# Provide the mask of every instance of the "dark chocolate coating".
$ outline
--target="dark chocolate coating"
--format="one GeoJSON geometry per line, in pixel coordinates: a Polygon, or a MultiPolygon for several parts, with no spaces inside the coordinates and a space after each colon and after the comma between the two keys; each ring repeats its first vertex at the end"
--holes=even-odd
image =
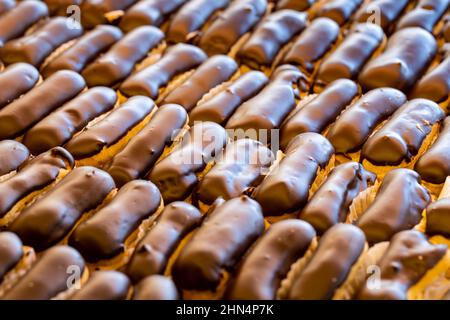
{"type": "Polygon", "coordinates": [[[301,133],[310,132],[321,133],[329,125],[336,120],[337,116],[348,106],[359,93],[358,85],[353,81],[346,79],[340,79],[331,83],[319,94],[312,100],[304,105],[291,117],[290,117],[282,124],[280,133],[281,139],[281,146],[284,150],[289,142],[297,135],[301,133]]]}
{"type": "Polygon", "coordinates": [[[256,71],[249,71],[238,78],[221,91],[209,99],[196,106],[190,113],[189,116],[190,124],[193,124],[197,121],[211,121],[219,124],[224,125],[229,118],[240,105],[260,92],[263,87],[268,83],[268,79],[262,72],[256,71]]]}
{"type": "Polygon", "coordinates": [[[359,22],[364,22],[375,23],[381,26],[385,30],[389,29],[390,25],[397,19],[408,5],[409,0],[373,0],[365,3],[358,11],[355,16],[355,20],[359,22]],[[380,21],[377,21],[379,16],[380,21]]]}
{"type": "Polygon", "coordinates": [[[101,152],[103,148],[113,145],[126,135],[135,126],[147,117],[155,107],[155,103],[149,98],[141,96],[137,96],[129,99],[117,108],[113,109],[106,117],[92,126],[84,130],[79,134],[72,138],[66,145],[67,150],[73,155],[75,159],[80,159],[89,157],[101,152]]]}
{"type": "Polygon", "coordinates": [[[195,70],[193,74],[183,83],[178,86],[166,96],[162,102],[162,104],[178,104],[184,107],[188,111],[195,107],[199,100],[213,88],[230,79],[237,70],[238,66],[234,60],[224,55],[215,55],[207,60],[195,70]]]}
{"type": "Polygon", "coordinates": [[[300,274],[298,278],[294,279],[288,295],[288,299],[293,300],[328,300],[332,298],[334,293],[347,278],[353,265],[357,262],[364,249],[366,241],[364,234],[359,228],[349,224],[337,224],[328,230],[320,239],[319,244],[311,259],[300,274]]]}
{"type": "Polygon", "coordinates": [[[450,18],[447,18],[447,20],[443,28],[442,34],[446,42],[450,42],[450,18]]]}
{"type": "Polygon", "coordinates": [[[63,52],[43,68],[42,73],[43,77],[46,78],[58,70],[72,70],[80,73],[85,67],[89,63],[95,59],[99,55],[107,50],[115,43],[121,39],[123,35],[121,31],[117,27],[105,25],[100,25],[91,31],[85,34],[81,37],[69,48],[63,52]]]}
{"type": "Polygon", "coordinates": [[[403,15],[397,24],[397,29],[409,27],[420,27],[430,32],[433,32],[433,29],[447,9],[449,5],[449,0],[419,0],[416,7],[412,10],[403,15]]]}
{"type": "Polygon", "coordinates": [[[202,219],[202,215],[197,208],[185,202],[172,202],[166,206],[157,220],[137,246],[131,259],[126,268],[126,272],[133,282],[138,282],[142,279],[151,275],[164,273],[166,267],[169,259],[184,237],[201,223],[202,219]]]}
{"type": "Polygon", "coordinates": [[[40,20],[48,16],[48,10],[46,5],[40,1],[21,1],[13,8],[3,14],[0,18],[0,47],[3,47],[6,42],[21,36],[25,33],[27,29],[40,20]]]}
{"type": "Polygon", "coordinates": [[[109,270],[107,271],[98,271],[94,273],[86,284],[80,289],[76,291],[74,295],[70,297],[70,300],[124,300],[127,298],[130,287],[130,281],[126,275],[117,271],[109,270]]]}
{"type": "Polygon", "coordinates": [[[398,232],[392,239],[386,252],[378,265],[380,269],[380,278],[379,288],[371,288],[367,285],[363,286],[357,298],[361,300],[407,300],[407,290],[420,280],[425,274],[429,270],[435,266],[443,257],[447,250],[447,246],[442,244],[436,245],[429,243],[425,235],[419,231],[413,230],[398,232]]]}
{"type": "Polygon", "coordinates": [[[326,138],[316,133],[306,133],[296,136],[290,143],[285,152],[285,156],[281,161],[254,191],[253,196],[261,205],[265,215],[273,216],[295,211],[301,209],[307,202],[309,193],[309,189],[316,177],[317,172],[320,168],[324,168],[330,159],[334,151],[333,147],[326,138]]]}
{"type": "Polygon", "coordinates": [[[116,43],[103,55],[90,64],[83,70],[82,74],[89,86],[99,86],[97,85],[111,86],[116,84],[129,76],[137,63],[145,58],[149,52],[157,46],[164,38],[164,33],[160,30],[151,26],[143,26],[129,33],[116,43]]]}
{"type": "Polygon", "coordinates": [[[281,48],[288,42],[298,33],[306,27],[307,19],[307,14],[298,12],[293,10],[279,10],[263,19],[249,39],[238,52],[238,58],[244,63],[257,70],[262,66],[268,66],[272,64],[281,48]]]}
{"type": "Polygon", "coordinates": [[[48,300],[56,296],[56,295],[69,289],[68,285],[74,283],[69,280],[82,275],[84,271],[85,265],[83,258],[76,250],[68,246],[59,245],[51,248],[45,252],[28,273],[23,277],[19,281],[13,288],[6,292],[2,299],[7,300],[48,300]]]}
{"type": "Polygon", "coordinates": [[[358,23],[351,29],[350,33],[336,49],[336,50],[326,57],[319,67],[316,79],[316,83],[323,85],[341,78],[354,79],[362,69],[364,65],[381,45],[384,38],[384,32],[378,25],[371,23],[358,23]]]}
{"type": "Polygon", "coordinates": [[[1,15],[12,9],[16,4],[15,0],[0,0],[0,15],[1,15]]]}
{"type": "Polygon", "coordinates": [[[294,43],[283,59],[283,63],[293,64],[298,66],[303,70],[309,73],[312,73],[318,61],[322,58],[335,42],[338,38],[340,30],[338,24],[329,18],[317,18],[305,29],[294,43]]]}
{"type": "Polygon", "coordinates": [[[125,241],[139,226],[142,221],[155,213],[161,204],[161,194],[154,184],[148,181],[140,180],[134,180],[124,185],[118,192],[112,201],[98,211],[93,216],[76,227],[69,240],[70,245],[79,250],[79,251],[87,261],[93,262],[114,257],[123,251],[125,247],[125,241]]]}
{"type": "Polygon", "coordinates": [[[76,168],[65,177],[62,181],[31,205],[22,211],[18,218],[11,225],[10,230],[18,234],[24,244],[32,246],[39,251],[43,250],[58,242],[71,230],[82,214],[95,208],[101,204],[105,198],[115,187],[113,179],[106,172],[93,167],[85,166],[76,168]]]}
{"type": "Polygon", "coordinates": [[[9,232],[0,232],[0,282],[9,270],[15,267],[16,265],[21,259],[23,255],[23,250],[21,241],[18,236],[13,233],[9,232]]]}
{"type": "Polygon", "coordinates": [[[199,182],[197,174],[202,172],[215,155],[219,153],[225,145],[228,139],[227,132],[221,127],[215,123],[211,122],[203,122],[195,125],[187,132],[180,144],[176,146],[170,154],[155,165],[148,178],[157,185],[163,196],[165,203],[169,203],[175,201],[185,199],[192,191],[199,182]]]}
{"type": "Polygon", "coordinates": [[[131,6],[139,0],[100,0],[102,1],[94,0],[84,0],[81,7],[82,17],[82,23],[85,28],[89,29],[93,28],[98,25],[108,23],[108,20],[105,16],[105,14],[118,10],[124,10],[131,6]]]}
{"type": "Polygon", "coordinates": [[[220,54],[227,54],[233,46],[239,39],[242,36],[253,28],[263,16],[266,12],[267,4],[267,0],[241,0],[232,2],[230,6],[217,18],[213,21],[211,25],[202,35],[199,42],[199,46],[209,55],[220,54]]]}
{"type": "Polygon", "coordinates": [[[427,207],[426,212],[426,233],[429,235],[441,235],[445,237],[450,237],[450,198],[444,198],[432,203],[427,207]]]}
{"type": "Polygon", "coordinates": [[[121,93],[127,96],[143,95],[148,96],[154,99],[158,98],[161,89],[167,86],[172,79],[177,75],[188,71],[195,68],[206,60],[207,58],[206,54],[200,49],[192,45],[178,44],[166,50],[166,51],[161,59],[147,67],[132,75],[128,79],[124,81],[120,88],[121,93]]]}
{"type": "Polygon", "coordinates": [[[177,287],[189,290],[214,290],[219,284],[222,277],[222,272],[232,270],[241,257],[251,245],[264,231],[264,220],[260,205],[255,201],[246,196],[242,196],[225,202],[216,207],[209,215],[187,244],[182,249],[173,266],[172,275],[177,287]]]}
{"type": "Polygon", "coordinates": [[[388,241],[395,233],[412,228],[419,223],[422,217],[422,211],[430,201],[430,196],[428,190],[420,185],[420,178],[418,174],[410,169],[401,168],[395,169],[387,173],[381,185],[373,202],[358,221],[357,224],[364,232],[369,243],[372,244],[383,241],[388,241]]]}
{"type": "Polygon", "coordinates": [[[19,99],[14,101],[0,110],[0,139],[6,139],[18,137],[36,123],[45,117],[51,112],[65,103],[74,97],[85,88],[85,81],[80,75],[74,72],[62,70],[54,74],[41,84],[30,91],[19,99]]]}
{"type": "Polygon", "coordinates": [[[178,105],[164,105],[158,109],[148,124],[135,136],[128,143],[112,160],[107,170],[111,175],[115,181],[117,186],[121,186],[130,181],[143,176],[151,169],[162,154],[166,147],[170,146],[180,130],[183,128],[187,121],[187,114],[184,108],[178,105]]]}
{"type": "Polygon", "coordinates": [[[390,88],[378,88],[367,93],[349,107],[340,115],[338,120],[331,126],[326,136],[334,147],[337,153],[346,153],[356,151],[362,146],[376,126],[387,118],[406,102],[406,97],[403,93],[396,89],[390,88]]]}
{"type": "Polygon", "coordinates": [[[2,88],[0,92],[0,109],[27,92],[33,88],[39,79],[39,74],[38,70],[31,65],[23,63],[19,63],[8,66],[4,71],[0,73],[0,88],[2,88]]]}
{"type": "Polygon", "coordinates": [[[418,172],[423,180],[433,183],[439,184],[444,183],[446,179],[450,174],[450,116],[444,120],[442,130],[434,143],[416,162],[414,170],[418,172]]]}
{"type": "Polygon", "coordinates": [[[0,176],[7,174],[19,168],[19,167],[24,161],[28,159],[29,155],[28,149],[22,144],[14,140],[2,140],[0,143],[0,176]]]}
{"type": "Polygon", "coordinates": [[[435,38],[428,32],[421,28],[415,27],[411,27],[397,31],[390,37],[385,51],[367,64],[359,75],[359,82],[365,90],[369,90],[381,87],[390,87],[402,90],[408,90],[419,78],[429,65],[436,54],[437,46],[435,38]]]}
{"type": "Polygon", "coordinates": [[[332,227],[340,222],[345,222],[349,208],[353,200],[357,197],[359,193],[363,191],[375,183],[376,175],[373,173],[364,169],[362,165],[356,162],[348,162],[335,167],[321,186],[315,193],[300,213],[300,218],[310,223],[316,230],[318,234],[322,234],[332,227]]]}
{"type": "Polygon", "coordinates": [[[142,281],[135,286],[134,291],[133,300],[179,300],[179,295],[178,290],[173,282],[170,278],[160,275],[153,275],[143,279],[142,281]]]}
{"type": "Polygon", "coordinates": [[[70,9],[71,6],[79,6],[82,4],[83,0],[43,0],[47,6],[50,14],[52,16],[66,16],[74,13],[70,9]]]}
{"type": "Polygon", "coordinates": [[[344,24],[349,20],[352,15],[358,8],[363,2],[363,0],[331,0],[324,3],[318,7],[317,11],[316,16],[321,17],[326,17],[332,19],[340,25],[344,24]]]}
{"type": "Polygon", "coordinates": [[[279,0],[275,1],[277,2],[276,8],[277,10],[284,9],[291,9],[299,11],[305,11],[309,9],[314,3],[318,1],[319,0],[279,0]]]}
{"type": "Polygon", "coordinates": [[[286,276],[292,264],[304,255],[315,235],[314,229],[307,223],[301,220],[287,219],[273,224],[255,244],[243,261],[238,270],[227,291],[226,298],[236,300],[274,300],[276,296],[276,292],[279,287],[281,282],[286,276]]]}
{"type": "Polygon", "coordinates": [[[17,173],[8,179],[0,183],[0,218],[4,216],[16,203],[29,194],[33,192],[41,189],[55,181],[59,174],[61,169],[72,170],[74,163],[72,156],[64,148],[57,147],[49,151],[38,156],[27,162],[19,169],[17,173]]]}
{"type": "Polygon", "coordinates": [[[44,152],[54,147],[62,145],[72,138],[74,134],[83,128],[92,120],[113,108],[117,100],[117,95],[114,90],[104,87],[95,87],[84,92],[55,111],[39,122],[24,135],[23,142],[34,155],[44,152]]]}
{"type": "Polygon", "coordinates": [[[173,43],[186,42],[200,33],[200,30],[216,12],[225,8],[230,2],[230,0],[191,0],[181,7],[177,13],[173,17],[170,22],[167,33],[167,42],[173,43]]]}

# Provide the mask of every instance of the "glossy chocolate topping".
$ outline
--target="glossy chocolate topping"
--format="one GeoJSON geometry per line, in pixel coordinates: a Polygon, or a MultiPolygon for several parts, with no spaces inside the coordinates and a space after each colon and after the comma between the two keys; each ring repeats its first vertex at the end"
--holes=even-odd
{"type": "Polygon", "coordinates": [[[127,298],[130,286],[130,281],[126,275],[117,271],[107,270],[109,271],[98,271],[94,273],[86,284],[80,289],[76,291],[74,295],[69,298],[72,300],[124,300],[127,298]]]}
{"type": "Polygon", "coordinates": [[[19,262],[23,255],[23,250],[21,241],[18,236],[13,233],[9,232],[0,232],[0,282],[9,270],[15,267],[15,265],[19,262]]]}
{"type": "Polygon", "coordinates": [[[429,235],[441,235],[445,237],[450,237],[450,198],[444,198],[432,203],[427,207],[426,216],[426,233],[429,235]]]}
{"type": "Polygon", "coordinates": [[[28,149],[22,144],[14,140],[2,140],[0,143],[0,176],[7,174],[19,168],[19,167],[24,161],[28,159],[29,155],[28,149]]]}
{"type": "Polygon", "coordinates": [[[356,21],[373,23],[377,24],[386,30],[390,27],[392,23],[396,20],[408,5],[409,0],[376,0],[367,2],[357,11],[355,18],[356,21]]]}
{"type": "Polygon", "coordinates": [[[277,5],[276,6],[277,10],[282,9],[291,9],[299,11],[305,11],[309,9],[314,3],[318,1],[319,0],[278,0],[276,1],[277,5]]]}
{"type": "Polygon", "coordinates": [[[134,289],[133,300],[179,300],[179,295],[178,290],[173,282],[170,278],[160,275],[152,275],[142,280],[134,289]]]}
{"type": "Polygon", "coordinates": [[[444,14],[448,7],[450,2],[447,0],[419,0],[416,7],[412,10],[403,15],[397,24],[397,29],[408,27],[420,27],[430,32],[433,32],[435,26],[439,21],[442,15],[444,14]]]}
{"type": "Polygon", "coordinates": [[[81,7],[82,17],[82,23],[85,27],[89,29],[93,28],[98,25],[109,23],[108,19],[106,15],[111,12],[122,10],[124,10],[131,6],[139,0],[101,0],[103,1],[95,0],[84,0],[81,7]]]}
{"type": "Polygon", "coordinates": [[[7,105],[27,92],[33,88],[39,79],[39,74],[38,70],[31,65],[23,63],[18,63],[8,66],[4,71],[0,73],[0,88],[2,88],[0,92],[0,109],[7,105]]]}
{"type": "Polygon", "coordinates": [[[332,0],[322,3],[317,9],[316,15],[320,17],[326,17],[332,19],[340,25],[344,24],[349,20],[352,15],[358,8],[363,2],[363,0],[332,0]]]}
{"type": "Polygon", "coordinates": [[[57,15],[58,16],[66,16],[70,14],[74,14],[71,6],[79,6],[82,4],[83,0],[43,0],[47,6],[51,16],[57,15]]]}
{"type": "Polygon", "coordinates": [[[447,20],[443,28],[443,29],[442,33],[444,38],[446,42],[450,42],[450,18],[447,18],[447,20]]]}

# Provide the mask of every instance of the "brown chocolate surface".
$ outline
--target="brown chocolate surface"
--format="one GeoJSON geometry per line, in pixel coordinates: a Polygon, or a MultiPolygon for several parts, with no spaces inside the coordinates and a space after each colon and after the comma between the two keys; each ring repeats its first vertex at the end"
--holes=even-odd
{"type": "Polygon", "coordinates": [[[429,235],[441,235],[445,237],[450,237],[450,198],[444,198],[432,203],[427,207],[426,214],[426,233],[429,235]]]}
{"type": "Polygon", "coordinates": [[[6,274],[19,262],[23,255],[23,250],[21,241],[18,236],[13,233],[9,232],[0,232],[0,282],[6,274]]]}
{"type": "Polygon", "coordinates": [[[127,298],[130,287],[130,281],[126,275],[117,271],[109,270],[107,271],[98,271],[92,274],[88,282],[80,289],[76,291],[74,295],[70,297],[70,300],[124,300],[127,298]]]}
{"type": "Polygon", "coordinates": [[[104,0],[100,1],[96,0],[84,0],[81,7],[82,17],[82,25],[89,29],[93,28],[98,25],[107,23],[108,19],[105,14],[119,10],[124,10],[131,6],[139,0],[104,0]]]}
{"type": "Polygon", "coordinates": [[[5,13],[13,8],[16,4],[15,0],[0,0],[0,15],[5,13]]]}
{"type": "Polygon", "coordinates": [[[19,63],[8,66],[4,71],[0,73],[0,87],[2,88],[0,92],[0,109],[7,105],[27,92],[33,88],[39,79],[39,72],[31,65],[23,63],[19,63]]]}
{"type": "Polygon", "coordinates": [[[325,2],[318,6],[316,16],[321,17],[326,17],[332,19],[340,25],[345,24],[350,18],[353,14],[363,2],[363,0],[332,0],[325,2]]]}
{"type": "Polygon", "coordinates": [[[373,0],[365,3],[358,11],[355,16],[355,20],[361,22],[366,22],[375,23],[381,26],[383,29],[388,30],[391,25],[401,14],[408,5],[409,0],[373,0]]]}
{"type": "Polygon", "coordinates": [[[28,159],[29,155],[28,149],[22,144],[14,140],[2,140],[0,143],[0,176],[7,174],[19,168],[19,167],[24,161],[28,159]]]}
{"type": "Polygon", "coordinates": [[[442,33],[444,38],[446,42],[450,42],[450,16],[448,16],[447,20],[443,28],[443,29],[442,33]]]}
{"type": "Polygon", "coordinates": [[[304,11],[310,8],[313,4],[317,2],[319,0],[277,0],[276,3],[277,3],[276,8],[277,10],[284,9],[291,9],[299,11],[304,11]]]}
{"type": "Polygon", "coordinates": [[[43,0],[47,6],[51,16],[57,15],[60,16],[66,16],[70,13],[74,13],[68,8],[73,5],[75,6],[79,6],[82,4],[83,0],[43,0]]]}
{"type": "Polygon", "coordinates": [[[412,10],[403,15],[397,24],[397,29],[408,27],[420,27],[430,32],[433,32],[434,28],[439,21],[441,17],[446,11],[448,7],[450,2],[447,0],[419,0],[416,7],[412,10]]]}
{"type": "Polygon", "coordinates": [[[179,295],[178,290],[173,282],[170,278],[160,275],[153,275],[143,279],[134,289],[133,300],[179,300],[179,295]]]}

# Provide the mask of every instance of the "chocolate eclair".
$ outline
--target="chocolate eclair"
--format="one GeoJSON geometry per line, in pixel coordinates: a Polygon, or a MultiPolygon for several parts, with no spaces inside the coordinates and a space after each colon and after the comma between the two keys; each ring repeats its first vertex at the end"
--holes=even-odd
{"type": "Polygon", "coordinates": [[[323,3],[319,3],[317,8],[315,8],[314,12],[316,17],[326,17],[331,19],[338,23],[341,26],[348,22],[356,10],[360,7],[364,0],[331,0],[323,3]]]}
{"type": "Polygon", "coordinates": [[[14,140],[2,140],[0,143],[0,177],[8,174],[18,169],[22,163],[24,163],[28,158],[30,154],[28,149],[21,143],[14,140]]]}
{"type": "Polygon", "coordinates": [[[2,108],[29,91],[36,85],[39,80],[39,74],[38,70],[31,65],[24,63],[16,63],[18,64],[13,64],[8,67],[2,72],[0,74],[0,86],[2,89],[0,92],[0,109],[2,108]]]}
{"type": "Polygon", "coordinates": [[[83,0],[43,0],[43,2],[47,5],[49,12],[51,16],[66,16],[69,14],[73,14],[73,7],[71,6],[79,6],[82,4],[83,0]]]}
{"type": "Polygon", "coordinates": [[[318,0],[277,0],[276,3],[276,8],[277,10],[284,9],[292,9],[298,11],[305,11],[311,8],[318,0]]]}
{"type": "Polygon", "coordinates": [[[434,30],[436,25],[439,21],[442,16],[446,11],[449,5],[449,0],[419,0],[416,7],[401,17],[397,24],[397,29],[400,29],[408,27],[420,27],[432,33],[434,30]]]}
{"type": "Polygon", "coordinates": [[[0,0],[0,15],[1,15],[7,12],[13,8],[16,4],[15,0],[0,0]]]}
{"type": "Polygon", "coordinates": [[[441,235],[447,238],[450,238],[450,178],[447,177],[437,200],[429,205],[426,210],[426,216],[424,220],[425,224],[425,232],[429,235],[441,235]]]}
{"type": "Polygon", "coordinates": [[[408,0],[375,0],[373,1],[366,1],[357,12],[355,16],[355,20],[359,22],[367,22],[376,24],[383,28],[386,32],[392,29],[392,25],[407,7],[409,2],[408,0]]]}
{"type": "Polygon", "coordinates": [[[121,272],[109,270],[110,271],[97,271],[92,274],[85,285],[84,285],[71,296],[68,298],[71,300],[125,300],[129,296],[130,288],[130,282],[127,276],[121,272]]]}
{"type": "Polygon", "coordinates": [[[174,283],[170,278],[160,275],[153,275],[145,278],[141,281],[134,287],[134,291],[133,295],[132,300],[179,300],[179,293],[174,283]]]}
{"type": "Polygon", "coordinates": [[[17,219],[12,223],[9,229],[17,234],[26,245],[30,245],[37,250],[41,251],[48,248],[64,238],[70,231],[83,214],[98,207],[108,195],[115,187],[113,179],[105,172],[97,168],[85,166],[76,168],[61,180],[58,184],[21,212],[17,219]]]}
{"type": "Polygon", "coordinates": [[[83,13],[82,18],[82,23],[85,28],[91,29],[98,25],[105,24],[109,22],[113,22],[123,15],[124,10],[133,5],[138,0],[107,0],[103,1],[93,0],[84,0],[80,8],[83,13]]]}

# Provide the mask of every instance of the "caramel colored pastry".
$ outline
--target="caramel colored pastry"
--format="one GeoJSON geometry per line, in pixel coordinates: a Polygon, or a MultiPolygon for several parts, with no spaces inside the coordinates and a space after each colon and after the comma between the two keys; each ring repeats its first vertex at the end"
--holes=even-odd
{"type": "Polygon", "coordinates": [[[311,132],[320,133],[326,129],[326,127],[336,120],[337,116],[355,99],[359,93],[359,89],[356,83],[347,79],[339,79],[329,84],[322,92],[302,106],[299,110],[285,120],[281,126],[280,136],[281,140],[281,148],[285,149],[291,140],[296,136],[301,133],[311,132]]]}
{"type": "Polygon", "coordinates": [[[1,15],[12,9],[16,4],[15,0],[0,0],[0,15],[1,15]]]}
{"type": "Polygon", "coordinates": [[[187,244],[182,249],[173,266],[172,273],[173,278],[178,287],[187,290],[215,290],[220,283],[224,272],[232,270],[245,252],[250,246],[264,231],[264,221],[261,208],[257,202],[244,195],[225,202],[217,206],[209,215],[187,244]]]}
{"type": "Polygon", "coordinates": [[[167,277],[159,275],[153,275],[145,278],[135,286],[134,291],[133,300],[179,300],[179,294],[177,289],[175,285],[171,279],[167,277]]]}
{"type": "Polygon", "coordinates": [[[325,167],[333,154],[334,150],[332,146],[327,139],[320,135],[315,133],[305,133],[299,135],[292,139],[285,151],[285,156],[255,190],[252,197],[260,203],[266,216],[280,215],[301,209],[307,202],[310,188],[317,176],[318,170],[325,167]]]}
{"type": "Polygon", "coordinates": [[[347,162],[334,168],[318,190],[315,193],[300,213],[300,218],[308,222],[314,227],[318,234],[322,234],[335,225],[341,222],[345,222],[349,209],[350,205],[355,198],[363,191],[374,184],[376,180],[376,175],[366,170],[361,164],[354,162],[347,162]]]}
{"type": "Polygon", "coordinates": [[[166,206],[157,220],[137,246],[131,259],[125,271],[133,282],[138,282],[148,276],[156,274],[162,274],[167,266],[169,259],[184,237],[195,228],[199,226],[202,221],[202,216],[198,209],[191,205],[185,202],[172,202],[166,206]]]}
{"type": "Polygon", "coordinates": [[[35,86],[39,79],[39,72],[31,65],[23,63],[19,63],[8,66],[4,71],[0,73],[0,88],[2,88],[0,92],[0,109],[2,108],[29,91],[35,86]]]}
{"type": "Polygon", "coordinates": [[[82,73],[89,87],[99,85],[110,86],[114,85],[128,77],[137,63],[145,58],[149,52],[157,46],[164,38],[164,33],[160,30],[151,26],[144,26],[134,30],[126,35],[112,46],[106,53],[98,58],[84,69],[82,73]]]}
{"type": "Polygon", "coordinates": [[[3,47],[8,41],[22,36],[26,31],[29,28],[40,20],[46,18],[48,15],[48,10],[46,5],[40,1],[20,1],[15,7],[11,7],[9,11],[0,16],[0,47],[3,47]]]}
{"type": "Polygon", "coordinates": [[[143,95],[156,99],[158,98],[162,88],[166,87],[173,78],[178,75],[197,67],[207,59],[206,54],[200,49],[191,45],[179,44],[167,49],[161,59],[147,67],[130,76],[120,87],[120,92],[126,96],[143,95]]]}
{"type": "Polygon", "coordinates": [[[84,92],[55,111],[39,122],[23,136],[23,142],[34,155],[44,152],[54,147],[62,145],[72,138],[74,134],[83,128],[92,120],[113,108],[117,100],[116,92],[106,87],[95,87],[84,92]]]}
{"type": "Polygon", "coordinates": [[[169,155],[156,164],[148,176],[151,181],[155,183],[161,192],[165,203],[169,203],[174,201],[186,199],[199,182],[198,174],[202,173],[207,166],[226,144],[228,139],[227,132],[221,127],[215,123],[211,122],[203,122],[195,125],[186,133],[182,140],[172,151],[169,155]]]}
{"type": "Polygon", "coordinates": [[[22,144],[14,140],[2,140],[0,143],[0,177],[13,171],[19,168],[19,166],[27,160],[29,156],[29,150],[22,144]]]}
{"type": "Polygon", "coordinates": [[[261,237],[255,244],[243,260],[238,270],[227,291],[226,299],[249,300],[274,300],[276,296],[276,292],[279,287],[281,282],[286,276],[291,265],[297,260],[302,257],[307,250],[315,236],[314,229],[307,223],[299,220],[290,219],[274,223],[261,237]]]}
{"type": "Polygon", "coordinates": [[[11,225],[10,230],[16,233],[26,245],[29,245],[39,251],[46,249],[59,241],[68,234],[82,214],[96,208],[115,187],[114,182],[110,176],[105,172],[96,168],[86,166],[77,168],[70,173],[59,183],[53,188],[20,213],[19,217],[11,225]]]}
{"type": "Polygon", "coordinates": [[[109,14],[123,10],[124,10],[133,5],[138,0],[104,0],[100,1],[96,0],[84,0],[81,7],[82,17],[82,23],[85,28],[91,29],[100,24],[105,24],[109,22],[109,14]]]}
{"type": "Polygon", "coordinates": [[[445,237],[450,238],[450,198],[443,198],[432,203],[427,207],[426,212],[426,233],[429,235],[441,235],[445,237]]]}
{"type": "Polygon", "coordinates": [[[395,169],[387,173],[377,193],[375,200],[363,214],[361,218],[357,221],[357,226],[361,228],[366,235],[367,241],[371,244],[383,241],[388,241],[395,234],[403,230],[411,229],[420,222],[422,215],[422,211],[430,201],[429,191],[420,185],[420,176],[415,172],[408,169],[401,168],[395,169]]]}
{"type": "Polygon", "coordinates": [[[400,29],[390,37],[385,51],[367,64],[359,76],[359,82],[365,90],[388,86],[394,88],[404,91],[410,89],[423,73],[430,64],[435,56],[437,49],[436,41],[430,33],[421,28],[415,27],[400,29]]]}
{"type": "Polygon", "coordinates": [[[74,295],[70,297],[70,300],[124,300],[128,297],[128,293],[130,288],[130,281],[126,275],[117,271],[98,271],[93,273],[87,283],[80,289],[76,291],[74,295]]]}
{"type": "Polygon", "coordinates": [[[189,117],[190,123],[193,124],[197,121],[211,121],[219,124],[224,125],[238,107],[243,103],[258,94],[268,82],[268,78],[261,72],[257,71],[249,71],[232,82],[212,97],[200,103],[190,112],[189,117]]]}
{"type": "Polygon", "coordinates": [[[450,2],[447,0],[419,0],[416,7],[401,17],[397,24],[397,29],[409,27],[420,27],[430,32],[432,32],[442,16],[446,11],[448,7],[450,2]]]}
{"type": "Polygon", "coordinates": [[[15,138],[21,135],[36,123],[45,117],[51,112],[65,103],[74,97],[85,88],[85,83],[83,78],[77,73],[70,71],[59,71],[50,77],[45,81],[24,95],[19,99],[14,101],[0,110],[0,139],[4,139],[15,138]]]}
{"type": "Polygon", "coordinates": [[[18,236],[13,233],[9,232],[0,232],[0,283],[8,272],[15,267],[17,263],[22,259],[23,253],[22,243],[18,236]]]}
{"type": "Polygon", "coordinates": [[[406,8],[409,2],[408,0],[375,0],[373,1],[366,1],[364,5],[359,9],[355,16],[355,20],[359,22],[365,22],[374,23],[380,26],[385,30],[389,30],[391,26],[402,13],[406,8]]]}
{"type": "Polygon", "coordinates": [[[381,278],[378,286],[373,286],[365,285],[358,294],[358,299],[363,300],[406,300],[408,289],[420,280],[428,270],[432,269],[443,257],[447,250],[447,245],[435,245],[428,242],[425,235],[415,230],[409,230],[397,233],[391,240],[388,249],[378,264],[381,278]]]}
{"type": "Polygon", "coordinates": [[[43,0],[47,6],[50,14],[52,16],[56,15],[61,16],[66,16],[71,13],[74,13],[70,10],[71,6],[80,6],[83,2],[85,0],[43,0]]]}
{"type": "Polygon", "coordinates": [[[213,88],[230,79],[234,75],[238,68],[237,62],[225,55],[215,55],[207,60],[195,70],[189,78],[172,91],[163,99],[162,104],[178,104],[184,107],[188,111],[194,108],[204,95],[208,93],[213,88]]]}
{"type": "Polygon", "coordinates": [[[319,0],[276,0],[277,6],[276,4],[276,8],[277,10],[284,9],[292,9],[298,11],[305,11],[309,9],[314,4],[319,0]]]}
{"type": "Polygon", "coordinates": [[[342,113],[339,118],[330,128],[326,136],[334,147],[337,153],[346,153],[356,151],[362,146],[376,126],[387,118],[406,102],[406,97],[403,93],[396,89],[390,88],[380,88],[368,92],[359,99],[342,113]]]}
{"type": "Polygon", "coordinates": [[[251,30],[261,19],[266,12],[267,6],[267,0],[243,0],[232,2],[228,8],[217,18],[212,22],[208,29],[204,32],[199,41],[199,45],[208,55],[223,54],[227,54],[236,43],[243,35],[251,30]]]}
{"type": "Polygon", "coordinates": [[[363,0],[331,0],[322,3],[324,4],[319,4],[319,7],[317,9],[316,16],[321,17],[326,17],[332,19],[340,25],[344,25],[350,19],[353,14],[363,2],[363,0]]]}
{"type": "Polygon", "coordinates": [[[187,121],[187,114],[184,108],[178,105],[170,104],[172,105],[165,105],[159,108],[146,126],[134,137],[129,142],[112,160],[108,167],[108,171],[115,181],[117,186],[121,186],[128,182],[143,176],[152,169],[154,165],[164,152],[174,141],[177,136],[177,132],[183,129],[187,121]]]}
{"type": "Polygon", "coordinates": [[[63,52],[45,66],[42,71],[42,75],[46,78],[52,74],[59,70],[72,70],[80,73],[85,67],[85,66],[111,47],[114,44],[121,39],[123,35],[120,29],[113,26],[101,25],[86,33],[78,39],[76,41],[72,46],[63,52]]]}

